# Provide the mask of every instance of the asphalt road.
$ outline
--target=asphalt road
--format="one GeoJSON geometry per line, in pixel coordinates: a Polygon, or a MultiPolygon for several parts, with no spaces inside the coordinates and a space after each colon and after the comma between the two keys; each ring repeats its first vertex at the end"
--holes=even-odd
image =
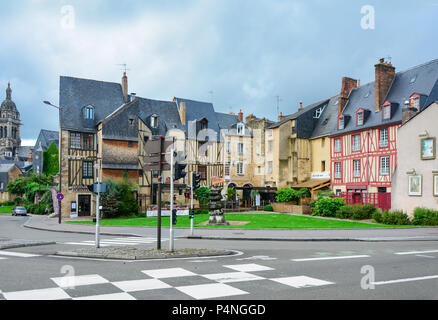
{"type": "MultiPolygon", "coordinates": [[[[0,251],[0,299],[88,299],[189,300],[217,299],[222,300],[355,300],[359,299],[372,300],[405,300],[438,299],[438,243],[433,241],[391,242],[302,242],[194,240],[178,239],[174,245],[178,248],[215,248],[237,250],[236,256],[199,259],[137,261],[103,261],[56,257],[52,255],[57,251],[87,247],[94,239],[93,235],[58,233],[27,229],[22,226],[26,218],[2,216],[0,220],[0,238],[57,241],[55,245],[0,251]]],[[[134,239],[115,237],[102,237],[103,243],[151,248],[157,246],[153,238],[134,239]]],[[[163,249],[167,246],[167,242],[163,242],[163,249]]]]}

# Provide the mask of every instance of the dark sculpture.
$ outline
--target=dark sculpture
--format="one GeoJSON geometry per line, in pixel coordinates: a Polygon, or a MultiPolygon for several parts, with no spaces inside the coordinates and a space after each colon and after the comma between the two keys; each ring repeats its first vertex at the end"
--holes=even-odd
{"type": "Polygon", "coordinates": [[[226,221],[224,214],[223,207],[224,209],[224,203],[222,200],[222,195],[221,193],[222,189],[218,189],[213,187],[210,192],[210,196],[209,197],[210,201],[209,206],[210,214],[209,225],[230,225],[226,221]]]}

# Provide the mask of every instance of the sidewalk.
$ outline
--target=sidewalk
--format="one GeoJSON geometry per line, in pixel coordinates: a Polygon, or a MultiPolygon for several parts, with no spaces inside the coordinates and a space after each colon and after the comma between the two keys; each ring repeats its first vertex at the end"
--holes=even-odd
{"type": "MultiPolygon", "coordinates": [[[[380,229],[342,229],[316,230],[312,229],[300,230],[286,230],[282,229],[256,230],[201,228],[194,231],[194,237],[190,237],[190,229],[182,228],[175,228],[174,231],[175,236],[181,238],[198,239],[233,240],[281,241],[438,241],[438,228],[402,228],[380,229]]],[[[60,226],[57,219],[53,219],[43,216],[31,216],[23,226],[34,229],[57,232],[80,233],[86,234],[95,233],[95,226],[91,225],[82,225],[63,223],[60,226]]],[[[157,228],[153,227],[117,227],[105,226],[100,229],[102,235],[121,236],[156,237],[157,228]]],[[[162,236],[167,237],[169,227],[162,227],[162,236]]]]}

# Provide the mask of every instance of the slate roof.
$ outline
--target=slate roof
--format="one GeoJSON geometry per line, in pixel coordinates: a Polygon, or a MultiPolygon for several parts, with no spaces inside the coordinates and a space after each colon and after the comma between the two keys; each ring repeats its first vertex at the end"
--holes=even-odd
{"type": "Polygon", "coordinates": [[[339,95],[331,98],[327,104],[321,116],[317,121],[314,130],[310,139],[314,139],[331,135],[332,131],[336,127],[338,118],[338,107],[339,95]]]}
{"type": "Polygon", "coordinates": [[[327,103],[328,103],[329,99],[324,100],[307,106],[293,114],[286,116],[280,121],[273,124],[272,126],[268,127],[268,129],[272,129],[277,128],[291,120],[295,120],[304,115],[310,112],[312,113],[321,106],[327,103]]]}
{"type": "Polygon", "coordinates": [[[106,82],[61,76],[60,79],[60,93],[59,106],[65,109],[61,113],[61,123],[62,129],[67,130],[90,132],[95,132],[96,124],[104,119],[118,108],[124,104],[124,100],[121,85],[117,83],[106,82]],[[85,120],[83,113],[85,107],[90,106],[95,107],[94,120],[85,120]]]}
{"type": "Polygon", "coordinates": [[[7,190],[7,186],[9,182],[9,170],[16,165],[14,164],[16,163],[0,163],[0,189],[1,191],[5,191],[7,190]],[[3,189],[1,189],[1,183],[3,183],[3,189]]]}
{"type": "MultiPolygon", "coordinates": [[[[348,103],[342,113],[349,117],[344,130],[338,130],[337,123],[333,127],[333,135],[337,135],[345,133],[383,125],[400,123],[402,120],[402,111],[405,101],[409,99],[413,94],[417,93],[424,96],[430,95],[438,79],[438,60],[434,60],[422,65],[400,72],[396,73],[394,81],[385,100],[391,102],[395,108],[390,120],[382,120],[382,107],[379,112],[375,112],[375,83],[371,82],[359,88],[353,89],[350,95],[348,103]],[[364,125],[360,127],[356,126],[356,112],[361,108],[370,111],[364,125]]],[[[425,107],[427,100],[423,98],[421,102],[421,108],[425,107]]]]}
{"type": "Polygon", "coordinates": [[[229,114],[216,112],[216,116],[220,129],[230,129],[231,127],[239,122],[238,116],[229,114]]]}
{"type": "Polygon", "coordinates": [[[59,149],[59,132],[57,131],[53,131],[42,129],[35,144],[34,148],[35,150],[39,148],[41,142],[41,146],[44,152],[45,151],[46,151],[54,141],[59,149]]]}

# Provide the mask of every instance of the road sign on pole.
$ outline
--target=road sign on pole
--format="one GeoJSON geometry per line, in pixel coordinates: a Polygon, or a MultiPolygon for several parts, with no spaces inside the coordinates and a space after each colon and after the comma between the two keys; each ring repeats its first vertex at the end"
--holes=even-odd
{"type": "Polygon", "coordinates": [[[171,167],[170,192],[170,211],[172,215],[172,217],[170,220],[170,234],[169,249],[172,253],[174,250],[173,227],[173,223],[174,205],[174,174],[175,176],[174,167],[175,166],[174,161],[175,157],[174,152],[174,148],[172,145],[171,154],[171,167]]]}
{"type": "Polygon", "coordinates": [[[60,202],[61,201],[64,199],[64,195],[61,193],[60,192],[57,196],[57,198],[60,202]]]}

